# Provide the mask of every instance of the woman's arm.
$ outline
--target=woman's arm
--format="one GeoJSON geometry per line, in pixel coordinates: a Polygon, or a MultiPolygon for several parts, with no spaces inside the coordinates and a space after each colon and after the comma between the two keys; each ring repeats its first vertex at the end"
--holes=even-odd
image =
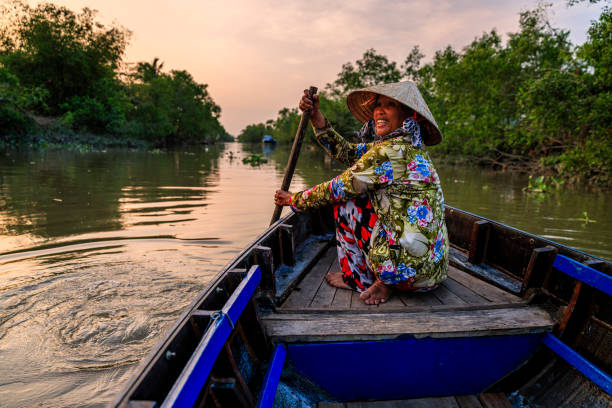
{"type": "Polygon", "coordinates": [[[357,144],[349,142],[332,128],[319,109],[319,105],[320,101],[318,95],[314,95],[311,100],[307,90],[304,90],[304,94],[299,103],[299,109],[303,111],[307,110],[311,110],[311,123],[313,127],[316,141],[330,156],[348,166],[352,165],[368,150],[372,147],[371,143],[366,144],[362,143],[357,144]]]}
{"type": "Polygon", "coordinates": [[[345,201],[350,198],[356,197],[370,190],[374,190],[392,183],[394,177],[392,165],[380,145],[376,145],[366,153],[350,168],[331,180],[324,182],[306,190],[292,194],[288,203],[299,210],[303,210],[321,207],[330,204],[345,201]]]}
{"type": "Polygon", "coordinates": [[[315,129],[315,138],[318,144],[331,156],[335,159],[348,166],[352,165],[368,151],[372,148],[373,143],[351,143],[346,140],[329,125],[326,128],[320,129],[315,129]]]}

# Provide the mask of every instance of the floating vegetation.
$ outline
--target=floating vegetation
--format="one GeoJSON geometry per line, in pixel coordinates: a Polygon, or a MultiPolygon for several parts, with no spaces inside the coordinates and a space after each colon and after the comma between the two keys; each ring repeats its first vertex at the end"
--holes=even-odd
{"type": "Polygon", "coordinates": [[[546,177],[542,176],[534,177],[530,175],[528,181],[528,185],[521,190],[529,193],[546,194],[558,189],[563,182],[562,180],[552,177],[546,177]]]}
{"type": "Polygon", "coordinates": [[[583,211],[582,213],[582,217],[579,219],[582,221],[586,224],[591,223],[596,223],[597,221],[590,218],[589,217],[587,211],[583,211]]]}
{"type": "Polygon", "coordinates": [[[254,167],[259,166],[262,164],[267,163],[267,159],[258,154],[251,154],[251,155],[242,159],[243,164],[249,164],[254,167]]]}

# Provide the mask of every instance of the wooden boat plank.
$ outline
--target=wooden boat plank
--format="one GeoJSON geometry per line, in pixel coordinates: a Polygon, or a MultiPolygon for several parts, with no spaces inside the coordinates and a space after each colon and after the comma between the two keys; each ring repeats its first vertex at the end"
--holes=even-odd
{"type": "Polygon", "coordinates": [[[330,307],[333,300],[337,289],[330,285],[323,278],[315,295],[308,308],[317,308],[330,307]]]}
{"type": "Polygon", "coordinates": [[[359,312],[376,310],[417,309],[432,306],[499,303],[503,304],[524,302],[521,298],[506,292],[467,273],[450,266],[449,271],[449,277],[439,288],[427,293],[413,293],[409,292],[397,293],[386,304],[374,305],[366,305],[359,297],[359,293],[342,290],[331,287],[324,280],[325,275],[328,271],[339,267],[335,248],[331,246],[297,286],[280,308],[284,311],[292,311],[304,309],[313,310],[351,310],[359,312]]]}
{"type": "Polygon", "coordinates": [[[500,302],[522,302],[523,300],[519,297],[504,291],[473,276],[454,267],[449,266],[449,277],[489,300],[493,302],[499,301],[500,302]]]}
{"type": "Polygon", "coordinates": [[[457,396],[455,397],[460,408],[482,408],[482,405],[478,399],[477,396],[473,395],[463,395],[461,396],[457,396]]]}
{"type": "Polygon", "coordinates": [[[434,397],[413,399],[399,400],[378,401],[358,402],[340,403],[337,405],[326,405],[326,407],[332,408],[338,408],[342,407],[351,408],[460,408],[454,397],[451,396],[447,397],[434,397]]]}
{"type": "Polygon", "coordinates": [[[262,320],[268,334],[273,339],[284,341],[335,341],[393,339],[403,335],[409,335],[417,337],[456,337],[468,335],[473,336],[532,333],[551,330],[554,322],[546,311],[536,307],[434,312],[394,313],[337,313],[333,315],[314,313],[290,314],[277,314],[271,313],[263,316],[262,320]]]}
{"type": "Polygon", "coordinates": [[[320,261],[315,264],[312,269],[306,275],[289,296],[283,304],[283,307],[303,308],[311,302],[315,295],[321,281],[321,280],[328,271],[330,262],[336,255],[335,247],[327,250],[320,261]]]}
{"type": "Polygon", "coordinates": [[[409,309],[422,307],[427,306],[437,306],[442,305],[442,302],[435,296],[430,292],[423,293],[415,292],[401,292],[397,294],[397,295],[406,306],[409,309]]]}
{"type": "Polygon", "coordinates": [[[405,310],[406,306],[402,301],[399,296],[395,295],[394,294],[389,300],[384,303],[380,303],[378,306],[379,311],[380,310],[405,310]]]}
{"type": "Polygon", "coordinates": [[[434,397],[413,399],[380,401],[356,402],[319,402],[318,408],[407,408],[483,408],[476,395],[464,395],[460,396],[434,397]]]}
{"type": "MultiPolygon", "coordinates": [[[[331,270],[338,256],[326,256],[319,262],[323,269],[327,268],[325,273],[321,275],[319,286],[312,301],[306,306],[309,308],[314,308],[329,307],[333,300],[337,288],[334,287],[328,284],[325,279],[325,275],[331,270]],[[327,267],[324,263],[328,263],[327,267]]],[[[327,250],[330,252],[335,253],[335,248],[331,248],[327,250]]]]}
{"type": "Polygon", "coordinates": [[[469,304],[485,305],[491,303],[489,300],[481,296],[472,290],[464,286],[450,277],[441,283],[441,286],[445,287],[453,293],[462,299],[469,304]]]}
{"type": "Polygon", "coordinates": [[[438,299],[439,299],[442,304],[447,305],[466,305],[467,302],[449,290],[446,286],[441,285],[431,293],[438,299]]]}
{"type": "MultiPolygon", "coordinates": [[[[461,304],[447,305],[436,303],[433,305],[425,305],[408,307],[404,306],[396,308],[385,308],[383,313],[406,313],[429,312],[454,311],[464,311],[475,310],[494,309],[523,308],[528,305],[520,303],[498,303],[476,304],[461,304]]],[[[355,309],[348,307],[341,307],[335,308],[333,306],[325,308],[278,308],[275,313],[284,314],[292,314],[306,312],[324,314],[332,314],[340,312],[350,314],[376,313],[380,309],[373,306],[364,305],[363,308],[355,309]]],[[[354,292],[346,290],[338,290],[335,296],[347,295],[350,302],[354,292]]],[[[358,299],[359,294],[357,294],[357,301],[364,302],[358,299]]]]}
{"type": "Polygon", "coordinates": [[[560,407],[569,399],[575,395],[578,387],[582,384],[584,377],[572,370],[567,370],[558,379],[555,383],[537,398],[534,402],[539,405],[544,404],[548,406],[555,406],[560,407]]]}
{"type": "Polygon", "coordinates": [[[512,406],[505,395],[506,394],[500,393],[484,393],[478,395],[479,399],[482,404],[484,408],[512,408],[512,406]]]}
{"type": "Polygon", "coordinates": [[[351,310],[362,311],[369,311],[374,312],[378,309],[376,305],[366,305],[362,299],[360,299],[360,293],[353,291],[351,293],[351,302],[350,306],[351,310]]]}
{"type": "Polygon", "coordinates": [[[350,309],[352,293],[352,291],[346,290],[336,290],[334,298],[330,307],[331,310],[350,309]]]}
{"type": "Polygon", "coordinates": [[[467,271],[471,274],[484,279],[498,286],[506,289],[516,294],[520,293],[522,285],[522,281],[511,276],[496,268],[485,263],[483,263],[476,265],[471,263],[468,258],[469,255],[456,248],[452,247],[451,246],[449,256],[451,265],[456,265],[467,271]]]}

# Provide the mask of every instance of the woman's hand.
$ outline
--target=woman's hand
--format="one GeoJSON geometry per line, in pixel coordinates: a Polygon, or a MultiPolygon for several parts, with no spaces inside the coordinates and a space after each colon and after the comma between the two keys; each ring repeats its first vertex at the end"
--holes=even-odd
{"type": "Polygon", "coordinates": [[[292,193],[287,191],[281,190],[277,190],[274,197],[274,201],[276,205],[285,206],[290,205],[291,201],[292,193]]]}
{"type": "Polygon", "coordinates": [[[312,125],[316,128],[322,128],[326,125],[326,120],[319,110],[319,105],[320,101],[318,95],[315,94],[312,98],[309,97],[308,90],[304,90],[304,94],[300,100],[298,106],[301,111],[311,110],[310,119],[312,125]]]}

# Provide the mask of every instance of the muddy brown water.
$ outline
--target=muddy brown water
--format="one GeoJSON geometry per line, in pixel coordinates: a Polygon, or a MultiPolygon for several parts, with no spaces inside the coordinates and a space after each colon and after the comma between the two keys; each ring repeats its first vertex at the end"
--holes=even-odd
{"type": "MultiPolygon", "coordinates": [[[[272,195],[282,179],[282,173],[289,154],[289,146],[268,147],[233,143],[192,150],[155,153],[136,151],[75,152],[57,151],[31,152],[0,152],[0,407],[47,406],[103,406],[110,402],[137,365],[194,296],[245,246],[267,227],[273,210],[272,195]],[[267,157],[268,162],[258,167],[243,164],[241,158],[254,153],[267,157]]],[[[521,190],[528,183],[525,175],[488,171],[473,166],[437,165],[447,203],[607,259],[612,259],[612,222],[609,215],[612,208],[608,192],[592,192],[566,187],[547,195],[528,194],[521,190]]],[[[325,157],[318,149],[303,149],[292,187],[297,190],[328,179],[343,170],[341,165],[325,157]]]]}

